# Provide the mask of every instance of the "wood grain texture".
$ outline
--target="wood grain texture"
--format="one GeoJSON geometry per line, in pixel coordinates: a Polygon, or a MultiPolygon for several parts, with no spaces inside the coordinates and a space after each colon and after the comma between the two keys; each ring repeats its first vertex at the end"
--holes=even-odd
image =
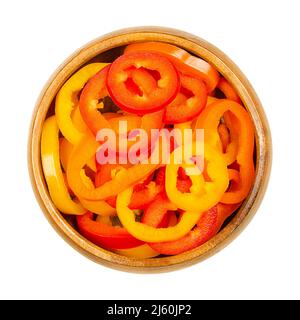
{"type": "Polygon", "coordinates": [[[219,251],[233,240],[246,226],[257,210],[265,192],[270,174],[272,149],[270,132],[267,120],[260,102],[254,90],[248,80],[234,63],[222,52],[214,46],[202,39],[190,34],[177,30],[159,27],[140,27],[121,30],[101,37],[91,42],[76,52],[63,63],[50,78],[40,95],[33,113],[28,142],[28,166],[34,192],[42,210],[49,221],[58,233],[71,245],[80,252],[98,263],[120,270],[134,272],[158,272],[174,270],[203,260],[219,251]],[[173,44],[181,47],[197,56],[201,57],[216,67],[219,72],[228,80],[238,93],[250,114],[255,125],[256,153],[256,177],[254,185],[249,195],[233,219],[213,238],[201,246],[187,252],[174,256],[139,260],[122,256],[100,248],[87,240],[82,236],[69,224],[55,207],[52,202],[47,189],[42,170],[40,154],[40,140],[43,123],[56,94],[65,81],[77,70],[85,64],[100,57],[109,60],[111,54],[121,51],[117,48],[131,43],[144,41],[161,41],[173,44]],[[107,54],[107,51],[112,49],[111,53],[107,54]]]}

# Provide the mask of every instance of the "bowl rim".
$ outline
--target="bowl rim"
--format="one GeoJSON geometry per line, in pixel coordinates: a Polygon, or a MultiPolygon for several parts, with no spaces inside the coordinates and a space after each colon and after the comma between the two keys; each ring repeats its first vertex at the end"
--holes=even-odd
{"type": "Polygon", "coordinates": [[[219,49],[205,40],[194,35],[175,29],[160,27],[151,27],[145,26],[118,30],[100,37],[88,43],[74,53],[59,66],[49,79],[41,92],[34,109],[30,126],[28,144],[28,166],[32,187],[37,200],[43,212],[50,223],[59,234],[75,249],[92,260],[106,266],[123,271],[138,272],[159,272],[170,271],[191,265],[201,261],[215,254],[234,240],[247,225],[255,214],[264,196],[270,175],[272,158],[272,148],[271,135],[267,119],[260,101],[249,81],[236,64],[219,49]],[[40,147],[41,129],[51,102],[62,85],[74,72],[98,54],[116,47],[129,43],[142,41],[161,41],[180,46],[194,54],[203,58],[216,67],[219,72],[231,83],[241,98],[253,121],[255,128],[256,152],[256,178],[252,189],[235,216],[216,236],[197,248],[178,255],[159,258],[143,259],[128,258],[101,248],[90,242],[77,232],[63,217],[51,201],[43,175],[40,154],[40,147]]]}

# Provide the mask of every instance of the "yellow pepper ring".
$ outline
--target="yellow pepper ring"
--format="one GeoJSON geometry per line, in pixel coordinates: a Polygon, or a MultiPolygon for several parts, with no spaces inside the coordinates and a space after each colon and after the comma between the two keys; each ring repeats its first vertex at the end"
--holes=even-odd
{"type": "MultiPolygon", "coordinates": [[[[204,129],[205,143],[209,143],[210,145],[215,146],[220,150],[222,150],[222,145],[218,131],[218,127],[220,122],[220,117],[213,117],[215,112],[211,112],[214,107],[215,103],[218,103],[218,99],[212,98],[214,97],[209,97],[208,102],[205,108],[199,116],[197,120],[195,125],[195,129],[200,128],[204,129]]],[[[229,125],[230,118],[230,114],[228,112],[224,112],[224,117],[226,125],[230,128],[231,140],[227,147],[226,152],[222,154],[226,160],[228,166],[235,161],[237,156],[238,140],[236,136],[231,131],[231,125],[229,125]]],[[[237,103],[233,102],[233,107],[236,107],[237,103]]]]}
{"type": "MultiPolygon", "coordinates": [[[[133,211],[128,208],[133,190],[132,186],[122,192],[118,195],[117,200],[116,207],[118,216],[122,224],[131,235],[138,239],[142,241],[149,242],[158,242],[171,241],[179,239],[186,235],[195,225],[201,216],[202,212],[185,212],[177,225],[165,228],[155,228],[140,222],[135,221],[135,215],[133,211]]],[[[174,205],[174,211],[176,208],[174,205]]]]}
{"type": "Polygon", "coordinates": [[[44,174],[48,187],[49,192],[52,200],[56,207],[62,212],[68,214],[80,215],[85,213],[86,211],[81,205],[73,201],[70,196],[66,185],[64,179],[60,163],[59,154],[59,128],[58,128],[55,116],[52,116],[45,120],[42,133],[41,142],[41,153],[43,170],[44,174]]]}
{"type": "Polygon", "coordinates": [[[57,122],[60,130],[65,138],[75,146],[81,139],[83,134],[74,124],[71,116],[74,108],[78,102],[75,95],[81,90],[89,79],[99,71],[105,67],[108,63],[91,63],[82,68],[73,75],[62,87],[58,93],[56,98],[55,107],[55,113],[57,118],[57,122]]]}
{"type": "MultiPolygon", "coordinates": [[[[205,181],[202,192],[201,194],[193,193],[183,193],[178,190],[176,185],[177,183],[177,176],[178,170],[181,165],[174,163],[174,155],[175,149],[171,155],[170,162],[166,167],[166,191],[169,199],[179,208],[187,211],[202,212],[206,211],[218,203],[222,197],[228,186],[229,182],[228,172],[226,162],[222,153],[218,151],[214,148],[207,144],[204,145],[204,158],[208,164],[206,170],[211,181],[205,181]]],[[[202,180],[204,175],[200,174],[193,177],[192,182],[194,184],[196,179],[202,180]]],[[[196,142],[193,142],[193,151],[196,150],[196,142]]],[[[201,186],[203,182],[199,181],[198,185],[201,186]]],[[[193,188],[193,184],[191,188],[193,188]]]]}

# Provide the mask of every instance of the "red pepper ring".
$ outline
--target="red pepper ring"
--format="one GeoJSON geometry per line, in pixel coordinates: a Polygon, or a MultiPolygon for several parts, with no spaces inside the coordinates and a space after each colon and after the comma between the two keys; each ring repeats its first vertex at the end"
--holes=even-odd
{"type": "Polygon", "coordinates": [[[206,105],[207,101],[207,90],[204,82],[197,78],[181,74],[180,75],[181,88],[179,92],[175,99],[167,106],[164,116],[164,122],[168,124],[170,123],[175,124],[189,121],[199,115],[202,110],[206,105]]]}
{"type": "Polygon", "coordinates": [[[212,92],[215,88],[218,82],[219,78],[219,73],[212,65],[200,58],[192,55],[183,49],[171,44],[162,42],[156,42],[151,42],[134,43],[129,45],[125,49],[125,53],[143,51],[148,51],[157,52],[163,55],[168,58],[179,71],[185,74],[189,74],[201,79],[205,82],[209,92],[212,92]]]}
{"type": "Polygon", "coordinates": [[[112,128],[109,122],[98,110],[102,108],[101,100],[109,95],[106,88],[106,80],[109,68],[109,65],[108,65],[96,74],[88,81],[83,90],[80,96],[79,104],[80,112],[84,121],[92,132],[96,136],[99,130],[103,128],[112,128]]]}
{"type": "Polygon", "coordinates": [[[138,114],[143,114],[158,111],[173,101],[179,90],[179,77],[177,71],[169,60],[158,53],[150,52],[135,52],[124,54],[116,59],[110,66],[107,79],[107,88],[112,99],[120,108],[126,111],[138,114]],[[159,73],[158,77],[152,74],[159,73]]]}
{"type": "Polygon", "coordinates": [[[143,242],[133,237],[126,229],[119,227],[110,226],[101,222],[93,220],[93,215],[90,211],[85,214],[77,217],[77,223],[80,233],[86,238],[95,244],[107,249],[126,249],[135,247],[143,244],[143,242]]]}
{"type": "MultiPolygon", "coordinates": [[[[107,119],[99,110],[103,107],[102,103],[102,99],[109,95],[107,89],[106,84],[109,67],[109,65],[102,69],[90,79],[84,88],[80,96],[79,106],[82,117],[89,128],[96,137],[100,129],[109,129],[113,130],[116,128],[118,121],[127,119],[128,130],[135,129],[143,129],[150,136],[151,129],[160,129],[163,125],[162,118],[163,120],[163,111],[155,112],[150,114],[146,114],[139,119],[133,116],[121,117],[122,116],[112,119],[107,119]],[[133,120],[128,123],[129,119],[133,120]],[[140,126],[136,125],[140,123],[140,126]]],[[[119,147],[117,144],[115,152],[119,155],[119,147]]],[[[155,82],[153,77],[145,71],[151,79],[155,82]]],[[[128,140],[128,148],[133,142],[128,140]]]]}

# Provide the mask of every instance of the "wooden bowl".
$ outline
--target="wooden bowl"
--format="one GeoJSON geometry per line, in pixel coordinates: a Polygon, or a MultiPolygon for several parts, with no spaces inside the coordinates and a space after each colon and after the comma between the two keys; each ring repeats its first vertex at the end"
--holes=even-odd
{"type": "Polygon", "coordinates": [[[267,120],[260,102],[255,92],[247,79],[235,64],[221,51],[209,43],[193,35],[181,31],[157,27],[140,27],[138,28],[124,29],[101,37],[86,45],[76,52],[59,67],[46,84],[39,98],[33,113],[28,146],[28,165],[33,188],[37,199],[43,211],[50,222],[60,235],[78,251],[95,261],[104,265],[118,269],[137,272],[164,271],[175,269],[201,261],[219,251],[236,237],[248,223],[257,210],[267,187],[271,164],[271,138],[267,120]],[[45,117],[53,112],[53,101],[57,92],[69,77],[82,66],[91,61],[111,61],[121,53],[122,47],[130,43],[145,41],[162,41],[179,46],[214,65],[217,69],[231,84],[236,90],[250,114],[255,125],[256,153],[256,177],[254,185],[249,195],[238,211],[216,236],[201,246],[179,255],[166,257],[147,259],[136,259],[124,257],[101,248],[92,243],[79,234],[67,221],[52,203],[42,171],[40,152],[40,144],[42,128],[45,117]]]}

